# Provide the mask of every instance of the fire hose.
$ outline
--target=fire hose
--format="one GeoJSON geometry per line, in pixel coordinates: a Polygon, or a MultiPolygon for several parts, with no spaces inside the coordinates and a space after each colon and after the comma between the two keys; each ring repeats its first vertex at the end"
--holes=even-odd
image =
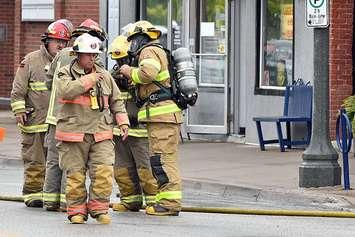
{"type": "MultiPolygon", "coordinates": [[[[257,215],[280,216],[292,216],[315,217],[323,217],[344,218],[355,218],[355,212],[345,211],[328,211],[306,210],[287,210],[283,209],[278,210],[266,209],[246,209],[230,207],[203,207],[183,206],[181,211],[184,212],[212,213],[219,214],[230,214],[253,215],[257,215]]],[[[19,196],[8,196],[0,195],[0,201],[6,201],[23,202],[23,197],[19,196]]],[[[112,204],[109,205],[112,207],[112,204]]]]}

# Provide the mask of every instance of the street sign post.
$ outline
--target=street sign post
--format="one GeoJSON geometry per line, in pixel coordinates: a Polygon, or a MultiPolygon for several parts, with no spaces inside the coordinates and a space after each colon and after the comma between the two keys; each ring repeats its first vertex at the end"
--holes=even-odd
{"type": "Polygon", "coordinates": [[[306,0],[306,25],[307,27],[316,28],[325,28],[329,26],[329,4],[328,0],[306,0]]]}
{"type": "Polygon", "coordinates": [[[299,187],[318,187],[335,186],[341,184],[341,169],[338,162],[338,153],[331,144],[329,128],[329,26],[329,0],[306,0],[306,25],[313,28],[313,34],[314,38],[313,43],[314,54],[313,61],[314,77],[313,96],[312,127],[311,141],[309,145],[302,155],[302,162],[299,168],[299,187]]]}

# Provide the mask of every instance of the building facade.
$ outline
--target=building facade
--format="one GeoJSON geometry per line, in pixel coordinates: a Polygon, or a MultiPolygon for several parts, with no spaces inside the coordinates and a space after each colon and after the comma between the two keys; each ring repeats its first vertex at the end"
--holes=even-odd
{"type": "MultiPolygon", "coordinates": [[[[227,140],[235,140],[244,137],[246,142],[257,143],[256,127],[251,118],[257,116],[282,115],[283,107],[283,96],[285,85],[291,84],[300,78],[313,85],[313,30],[306,27],[305,16],[305,0],[134,0],[83,1],[77,0],[59,1],[50,1],[54,9],[55,18],[69,18],[76,26],[84,19],[89,17],[100,22],[109,32],[109,42],[120,33],[120,29],[128,23],[141,19],[149,20],[163,31],[161,41],[166,47],[173,50],[181,46],[188,47],[193,54],[199,86],[199,98],[197,104],[185,113],[184,134],[188,133],[192,137],[227,140]]],[[[353,25],[354,17],[354,4],[352,0],[330,0],[329,52],[330,114],[330,130],[333,137],[334,134],[336,114],[344,98],[354,93],[353,25]]],[[[30,21],[22,20],[17,17],[22,13],[23,1],[8,1],[0,0],[2,12],[6,12],[1,18],[6,32],[5,37],[0,37],[1,56],[0,75],[0,95],[3,105],[9,96],[13,75],[23,55],[38,48],[40,35],[49,22],[30,21]]],[[[275,125],[265,126],[265,138],[276,136],[275,125]]],[[[304,126],[293,127],[296,136],[301,135],[304,126]]],[[[112,67],[113,62],[107,60],[107,66],[112,67]]]]}

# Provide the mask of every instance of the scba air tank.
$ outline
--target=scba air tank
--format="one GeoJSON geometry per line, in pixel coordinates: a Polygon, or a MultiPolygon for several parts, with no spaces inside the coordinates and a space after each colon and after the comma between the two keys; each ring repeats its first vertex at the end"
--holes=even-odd
{"type": "Polygon", "coordinates": [[[176,77],[178,81],[179,87],[182,93],[188,98],[185,99],[192,99],[196,97],[197,97],[197,84],[196,75],[194,67],[192,60],[192,57],[190,52],[189,49],[181,47],[173,51],[174,65],[176,69],[176,77]]]}

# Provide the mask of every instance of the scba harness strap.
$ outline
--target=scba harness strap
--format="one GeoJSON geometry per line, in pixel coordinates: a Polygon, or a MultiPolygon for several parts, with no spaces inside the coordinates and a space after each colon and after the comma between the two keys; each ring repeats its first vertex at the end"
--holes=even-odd
{"type": "Polygon", "coordinates": [[[155,104],[162,101],[174,99],[170,88],[165,87],[158,82],[154,81],[153,83],[160,87],[161,88],[157,91],[149,95],[150,96],[144,99],[140,99],[138,96],[136,103],[138,108],[141,108],[144,104],[148,102],[154,104],[155,104]]]}
{"type": "Polygon", "coordinates": [[[136,103],[138,108],[141,108],[145,103],[149,102],[153,104],[157,103],[161,101],[169,100],[173,100],[181,110],[183,110],[187,109],[189,103],[179,91],[178,86],[178,82],[174,79],[176,75],[175,75],[173,67],[173,61],[172,56],[170,50],[169,50],[165,48],[160,44],[156,43],[152,43],[144,46],[140,49],[139,48],[139,53],[145,48],[151,46],[157,47],[164,50],[167,55],[168,63],[168,69],[170,77],[170,81],[171,87],[164,87],[161,83],[157,81],[153,81],[154,84],[161,88],[157,91],[153,93],[148,97],[143,99],[140,99],[138,95],[137,98],[136,103]]]}

